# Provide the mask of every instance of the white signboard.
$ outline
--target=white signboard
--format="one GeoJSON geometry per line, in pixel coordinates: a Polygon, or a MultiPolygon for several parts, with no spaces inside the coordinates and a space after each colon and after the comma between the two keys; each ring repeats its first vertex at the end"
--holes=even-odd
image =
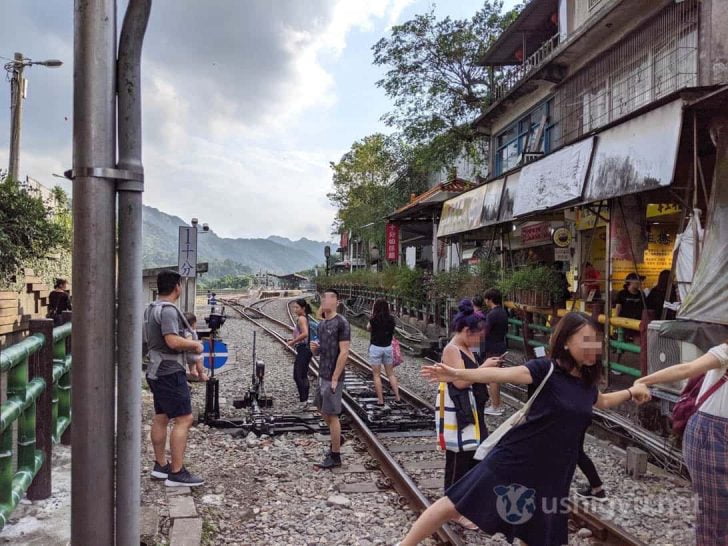
{"type": "Polygon", "coordinates": [[[197,229],[194,227],[179,226],[179,239],[178,260],[179,274],[183,277],[196,277],[197,253],[197,229]]]}
{"type": "Polygon", "coordinates": [[[604,131],[599,135],[585,195],[587,201],[596,201],[670,185],[673,179],[682,124],[683,100],[677,100],[604,131]]]}
{"type": "Polygon", "coordinates": [[[570,262],[571,258],[571,250],[569,247],[563,248],[555,247],[554,252],[554,261],[570,262]]]}
{"type": "Polygon", "coordinates": [[[536,211],[546,209],[581,198],[584,184],[592,152],[594,139],[592,137],[585,140],[566,147],[537,161],[524,166],[520,172],[519,190],[515,196],[513,213],[516,217],[536,211]]]}

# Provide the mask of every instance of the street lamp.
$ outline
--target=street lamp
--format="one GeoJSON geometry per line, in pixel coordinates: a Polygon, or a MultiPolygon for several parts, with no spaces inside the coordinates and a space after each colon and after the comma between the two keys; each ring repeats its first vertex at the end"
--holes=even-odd
{"type": "Polygon", "coordinates": [[[50,59],[42,61],[33,61],[16,52],[13,60],[5,64],[4,67],[7,72],[11,87],[11,126],[9,160],[8,177],[17,181],[19,162],[20,134],[21,126],[22,102],[27,94],[27,81],[23,75],[24,68],[35,65],[45,66],[51,68],[61,67],[62,61],[55,59],[50,59]]]}

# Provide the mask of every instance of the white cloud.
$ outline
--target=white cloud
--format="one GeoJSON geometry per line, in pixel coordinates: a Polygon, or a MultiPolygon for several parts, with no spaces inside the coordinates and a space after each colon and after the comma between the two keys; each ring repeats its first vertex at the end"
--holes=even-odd
{"type": "MultiPolygon", "coordinates": [[[[331,183],[328,161],[338,158],[350,142],[340,142],[341,149],[293,138],[304,118],[326,116],[338,102],[335,64],[342,61],[353,32],[381,31],[395,23],[412,0],[332,0],[217,1],[213,10],[204,2],[179,0],[155,3],[144,47],[142,66],[143,91],[144,159],[146,174],[145,203],[185,218],[197,216],[224,237],[279,235],[327,239],[335,212],[326,199],[331,183]]],[[[21,168],[46,184],[58,183],[49,174],[70,167],[70,106],[72,93],[70,5],[45,16],[45,0],[3,0],[12,8],[4,12],[19,20],[32,21],[32,37],[21,34],[0,36],[0,54],[6,54],[21,38],[33,45],[34,51],[63,51],[66,58],[62,82],[36,88],[35,73],[33,90],[41,115],[35,126],[27,115],[21,168]],[[53,135],[44,134],[44,122],[60,117],[53,135]]]]}

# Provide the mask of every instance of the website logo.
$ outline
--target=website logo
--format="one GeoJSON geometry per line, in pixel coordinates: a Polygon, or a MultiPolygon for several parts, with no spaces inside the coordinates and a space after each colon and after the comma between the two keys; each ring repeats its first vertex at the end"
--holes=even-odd
{"type": "Polygon", "coordinates": [[[517,525],[525,523],[530,520],[534,513],[536,508],[535,497],[535,490],[519,484],[511,484],[507,486],[503,485],[498,485],[493,489],[497,496],[496,506],[499,516],[505,521],[511,524],[517,525]]]}

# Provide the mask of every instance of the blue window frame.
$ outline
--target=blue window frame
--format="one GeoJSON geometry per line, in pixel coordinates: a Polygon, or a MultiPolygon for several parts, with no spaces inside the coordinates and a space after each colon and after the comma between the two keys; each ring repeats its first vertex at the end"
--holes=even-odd
{"type": "Polygon", "coordinates": [[[546,124],[537,151],[549,153],[557,140],[557,125],[552,116],[553,104],[553,97],[536,106],[526,114],[509,125],[495,137],[495,174],[499,175],[519,165],[521,161],[522,155],[531,139],[535,138],[540,123],[544,115],[546,116],[546,124]]]}

